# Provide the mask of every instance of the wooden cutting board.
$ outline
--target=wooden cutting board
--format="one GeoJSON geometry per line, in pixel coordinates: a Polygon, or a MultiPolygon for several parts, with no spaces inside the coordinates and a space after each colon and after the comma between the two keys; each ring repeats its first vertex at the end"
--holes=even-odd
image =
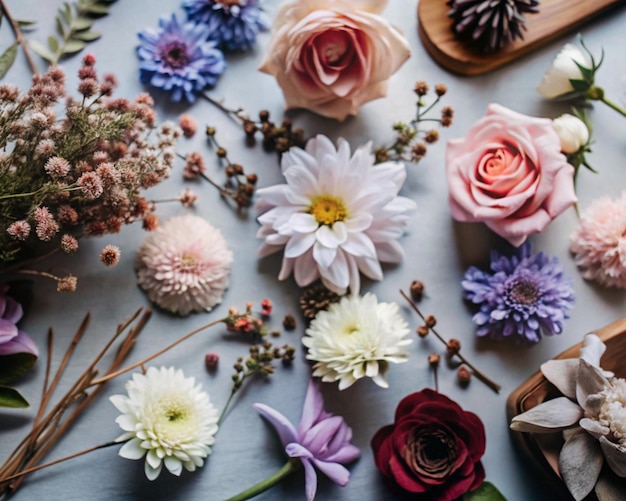
{"type": "Polygon", "coordinates": [[[470,43],[461,41],[452,32],[452,20],[446,16],[449,9],[446,0],[418,0],[418,29],[421,39],[427,50],[436,62],[449,71],[464,75],[476,75],[490,71],[510,62],[566,33],[574,30],[594,17],[614,7],[626,4],[626,0],[540,0],[539,13],[525,15],[527,29],[524,33],[524,40],[518,40],[495,53],[487,55],[473,50],[470,43]]]}

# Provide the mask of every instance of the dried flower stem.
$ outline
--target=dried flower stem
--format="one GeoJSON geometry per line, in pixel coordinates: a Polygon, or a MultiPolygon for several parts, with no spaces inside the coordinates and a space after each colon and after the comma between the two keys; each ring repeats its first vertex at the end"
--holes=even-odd
{"type": "Polygon", "coordinates": [[[116,445],[119,445],[119,443],[115,441],[111,441],[104,444],[98,445],[72,454],[47,463],[29,468],[4,479],[6,481],[12,480],[18,478],[22,476],[66,461],[89,453],[97,450],[109,447],[116,445]]]}
{"type": "Polygon", "coordinates": [[[107,374],[107,375],[92,381],[90,385],[96,385],[101,384],[111,379],[141,366],[163,354],[198,333],[220,323],[226,323],[226,317],[203,325],[185,335],[169,345],[150,356],[147,357],[131,365],[119,370],[107,374]]]}
{"type": "MultiPolygon", "coordinates": [[[[480,371],[472,364],[459,352],[454,355],[456,356],[473,371],[477,378],[497,393],[499,393],[501,386],[493,381],[480,371]]],[[[419,315],[422,320],[426,321],[425,317],[417,306],[403,290],[400,290],[401,295],[403,296],[415,312],[419,315]]],[[[434,328],[429,326],[429,330],[445,345],[448,346],[448,341],[443,338],[434,328]]]]}
{"type": "Polygon", "coordinates": [[[247,118],[243,115],[244,111],[242,108],[234,109],[226,107],[223,103],[223,100],[216,100],[207,94],[203,92],[202,96],[210,103],[215,106],[223,112],[231,117],[235,121],[243,122],[247,118]]]}
{"type": "Polygon", "coordinates": [[[17,41],[23,50],[29,66],[33,75],[38,75],[39,73],[37,66],[35,64],[29,49],[28,44],[24,37],[19,25],[15,20],[8,9],[5,0],[0,0],[0,6],[5,17],[8,19],[17,41]]]}
{"type": "MultiPolygon", "coordinates": [[[[31,431],[0,467],[0,498],[6,498],[18,489],[26,475],[40,460],[62,436],[104,386],[99,385],[90,392],[87,392],[98,372],[96,366],[106,354],[114,343],[123,333],[127,332],[111,364],[105,374],[109,374],[116,371],[128,354],[141,330],[150,317],[151,311],[139,309],[125,322],[119,325],[115,334],[98,354],[72,386],[46,414],[46,409],[76,348],[86,329],[89,321],[89,314],[86,315],[69,345],[54,376],[50,382],[51,349],[48,354],[46,372],[40,406],[31,431]]],[[[54,338],[53,331],[49,330],[48,345],[50,349],[54,338]]]]}

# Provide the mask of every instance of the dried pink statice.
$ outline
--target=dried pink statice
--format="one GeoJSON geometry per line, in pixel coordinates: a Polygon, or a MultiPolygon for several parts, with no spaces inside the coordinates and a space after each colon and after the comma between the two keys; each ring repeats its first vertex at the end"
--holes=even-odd
{"type": "Polygon", "coordinates": [[[197,130],[197,122],[191,115],[187,114],[182,114],[179,119],[179,125],[182,130],[183,134],[186,138],[190,138],[194,136],[197,130]]]}
{"type": "Polygon", "coordinates": [[[54,244],[67,252],[75,247],[75,243],[56,235],[71,235],[75,239],[87,235],[101,235],[118,232],[121,225],[145,218],[152,209],[145,204],[142,191],[159,183],[169,175],[174,159],[174,144],[181,131],[174,123],[157,127],[152,98],[142,95],[133,100],[110,97],[117,82],[111,74],[100,79],[94,67],[95,58],[89,55],[79,70],[79,97],[65,96],[65,75],[62,69],[54,66],[46,73],[34,77],[30,89],[22,95],[14,86],[0,84],[0,179],[11,181],[0,183],[0,271],[14,261],[40,253],[47,253],[54,244]],[[49,242],[49,246],[41,245],[41,241],[49,242]]]}
{"type": "Polygon", "coordinates": [[[68,234],[64,234],[61,239],[61,243],[60,248],[66,253],[70,254],[76,252],[78,249],[78,242],[76,238],[68,234]]]}
{"type": "Polygon", "coordinates": [[[576,263],[585,279],[593,280],[604,286],[611,287],[626,288],[626,191],[620,197],[614,200],[608,197],[602,197],[593,201],[581,215],[578,229],[571,237],[570,250],[573,254],[576,263]]]}
{"type": "Polygon", "coordinates": [[[198,199],[198,195],[189,189],[187,187],[183,193],[183,194],[179,196],[179,200],[184,207],[192,207],[198,199]]]}
{"type": "Polygon", "coordinates": [[[7,233],[16,239],[23,241],[27,239],[31,230],[31,225],[27,221],[21,220],[13,223],[7,228],[7,233]]]}
{"type": "Polygon", "coordinates": [[[184,215],[170,219],[146,237],[138,253],[137,267],[138,283],[152,301],[162,308],[175,314],[186,315],[192,312],[209,311],[220,302],[228,283],[233,257],[221,232],[199,216],[191,215],[184,215]]]}
{"type": "Polygon", "coordinates": [[[66,159],[56,156],[55,156],[48,159],[44,166],[44,170],[54,179],[64,178],[69,172],[71,168],[70,163],[66,159]]]}
{"type": "Polygon", "coordinates": [[[47,207],[43,206],[35,209],[33,216],[36,223],[36,233],[38,238],[43,241],[48,241],[52,239],[60,229],[54,218],[47,207]]]}
{"type": "Polygon", "coordinates": [[[120,251],[119,247],[112,245],[107,245],[101,250],[100,257],[101,262],[106,266],[110,267],[115,265],[119,262],[120,256],[120,251]]]}
{"type": "Polygon", "coordinates": [[[204,173],[206,169],[203,157],[197,152],[191,152],[186,155],[185,160],[185,164],[183,174],[184,179],[192,180],[197,178],[204,173]]]}

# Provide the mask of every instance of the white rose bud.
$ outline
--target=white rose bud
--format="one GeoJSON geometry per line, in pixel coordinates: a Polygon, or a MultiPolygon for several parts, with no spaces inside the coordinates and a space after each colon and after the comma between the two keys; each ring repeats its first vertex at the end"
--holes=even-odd
{"type": "Polygon", "coordinates": [[[580,69],[576,64],[577,63],[586,68],[592,69],[592,63],[588,56],[575,46],[571,44],[566,44],[557,55],[552,65],[543,76],[542,80],[537,89],[538,93],[545,98],[552,99],[568,93],[574,91],[574,88],[570,82],[570,79],[579,80],[584,79],[580,69]]]}
{"type": "Polygon", "coordinates": [[[570,114],[564,114],[553,120],[553,126],[559,137],[561,145],[561,152],[568,154],[575,153],[581,148],[586,145],[589,140],[589,130],[583,121],[576,117],[570,114]]]}

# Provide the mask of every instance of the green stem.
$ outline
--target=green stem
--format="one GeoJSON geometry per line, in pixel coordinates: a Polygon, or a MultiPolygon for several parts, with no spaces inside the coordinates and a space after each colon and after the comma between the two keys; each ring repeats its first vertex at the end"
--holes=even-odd
{"type": "Polygon", "coordinates": [[[602,95],[601,101],[619,113],[624,116],[626,116],[626,110],[610,100],[603,96],[602,95]]]}
{"type": "Polygon", "coordinates": [[[234,496],[225,501],[244,501],[256,496],[267,490],[275,485],[290,474],[300,468],[301,464],[300,460],[289,460],[279,471],[262,481],[234,496]]]}

